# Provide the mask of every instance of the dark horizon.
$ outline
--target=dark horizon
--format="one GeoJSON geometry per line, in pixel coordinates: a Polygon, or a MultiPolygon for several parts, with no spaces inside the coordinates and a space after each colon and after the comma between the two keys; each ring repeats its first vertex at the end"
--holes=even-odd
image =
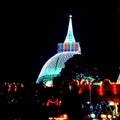
{"type": "MultiPolygon", "coordinates": [[[[79,41],[81,46],[82,52],[85,56],[88,56],[94,58],[100,63],[112,65],[120,66],[120,60],[119,56],[120,50],[120,44],[119,39],[120,41],[119,31],[120,23],[119,19],[120,11],[117,6],[118,2],[116,1],[109,2],[109,6],[107,2],[103,2],[97,3],[97,1],[95,6],[87,1],[78,3],[78,2],[74,3],[72,7],[66,7],[56,8],[51,6],[51,8],[42,8],[38,5],[30,5],[33,7],[27,7],[23,5],[13,6],[14,5],[8,6],[3,7],[2,18],[2,34],[0,48],[1,59],[0,62],[0,80],[15,81],[23,81],[27,83],[32,81],[35,82],[37,78],[42,67],[48,59],[57,53],[57,43],[63,42],[67,33],[67,29],[68,25],[69,15],[72,14],[73,18],[72,17],[73,25],[73,30],[76,41],[79,41]]],[[[72,3],[69,3],[68,6],[72,6],[72,3]]],[[[64,3],[65,7],[67,3],[64,3]]]]}

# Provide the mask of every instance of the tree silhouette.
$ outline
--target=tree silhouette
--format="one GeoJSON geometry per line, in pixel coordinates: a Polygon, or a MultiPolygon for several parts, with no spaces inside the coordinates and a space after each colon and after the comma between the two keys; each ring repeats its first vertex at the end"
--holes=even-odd
{"type": "Polygon", "coordinates": [[[96,64],[94,64],[93,60],[88,58],[88,57],[81,55],[74,55],[73,57],[68,60],[65,64],[65,69],[64,67],[61,71],[61,74],[60,74],[66,81],[66,79],[69,80],[77,79],[78,80],[85,79],[92,80],[90,79],[95,79],[100,80],[101,78],[100,72],[96,64]]]}

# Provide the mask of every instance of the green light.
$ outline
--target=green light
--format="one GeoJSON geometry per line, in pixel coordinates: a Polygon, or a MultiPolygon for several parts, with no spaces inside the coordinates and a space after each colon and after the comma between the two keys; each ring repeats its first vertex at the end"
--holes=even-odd
{"type": "Polygon", "coordinates": [[[72,15],[69,15],[69,18],[72,18],[72,15]]]}

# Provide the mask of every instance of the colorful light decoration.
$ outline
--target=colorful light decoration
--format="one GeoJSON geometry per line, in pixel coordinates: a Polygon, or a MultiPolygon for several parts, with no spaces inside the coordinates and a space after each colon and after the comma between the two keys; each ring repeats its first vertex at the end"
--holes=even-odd
{"type": "Polygon", "coordinates": [[[70,15],[69,18],[69,22],[67,34],[65,39],[64,43],[58,43],[57,48],[57,54],[56,54],[47,61],[42,68],[38,77],[36,83],[40,83],[42,80],[45,85],[47,81],[50,80],[52,81],[54,77],[58,76],[62,69],[63,68],[65,67],[65,62],[76,54],[81,54],[81,52],[80,43],[75,41],[75,38],[73,33],[72,20],[72,15],[70,15]]]}
{"type": "Polygon", "coordinates": [[[119,83],[111,82],[110,80],[106,80],[110,82],[109,83],[107,86],[103,83],[106,82],[104,80],[98,83],[98,81],[96,85],[95,82],[97,81],[93,80],[90,82],[88,80],[84,79],[83,78],[80,82],[79,80],[79,85],[76,87],[80,88],[78,90],[78,94],[82,94],[85,89],[88,89],[90,92],[93,88],[94,91],[96,89],[99,95],[102,96],[107,95],[107,91],[110,91],[111,93],[111,95],[119,95],[120,94],[119,90],[120,92],[120,84],[119,83]],[[97,87],[94,87],[95,86],[97,87]]]}

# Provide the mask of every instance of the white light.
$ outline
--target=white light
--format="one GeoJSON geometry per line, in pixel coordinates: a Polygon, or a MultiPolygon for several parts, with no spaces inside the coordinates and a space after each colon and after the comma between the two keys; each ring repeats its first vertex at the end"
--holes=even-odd
{"type": "Polygon", "coordinates": [[[92,117],[90,118],[95,118],[95,114],[93,113],[92,112],[90,116],[92,117]]]}
{"type": "Polygon", "coordinates": [[[112,115],[108,115],[108,118],[112,118],[112,115]]]}
{"type": "Polygon", "coordinates": [[[47,87],[51,87],[53,82],[51,81],[47,81],[46,84],[47,87]]]}
{"type": "Polygon", "coordinates": [[[116,118],[116,116],[113,116],[113,118],[116,118]]]}
{"type": "Polygon", "coordinates": [[[87,103],[88,104],[90,104],[89,100],[87,103]]]}
{"type": "Polygon", "coordinates": [[[112,101],[110,101],[109,104],[110,106],[114,106],[114,102],[112,101]]]}

